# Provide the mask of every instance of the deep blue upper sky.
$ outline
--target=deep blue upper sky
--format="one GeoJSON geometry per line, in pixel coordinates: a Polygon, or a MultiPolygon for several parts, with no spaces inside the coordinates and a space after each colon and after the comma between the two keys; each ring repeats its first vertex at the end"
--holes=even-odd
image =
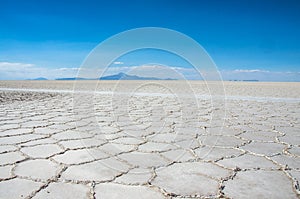
{"type": "MultiPolygon", "coordinates": [[[[31,64],[39,67],[54,68],[62,68],[79,67],[88,52],[94,48],[98,43],[119,32],[134,28],[151,26],[170,28],[181,32],[191,37],[201,44],[211,56],[221,71],[240,70],[252,70],[256,69],[274,72],[300,72],[300,1],[282,0],[247,0],[211,1],[165,0],[89,1],[31,1],[4,0],[0,2],[0,63],[5,62],[31,64]]],[[[0,74],[4,80],[4,73],[0,74]]]]}

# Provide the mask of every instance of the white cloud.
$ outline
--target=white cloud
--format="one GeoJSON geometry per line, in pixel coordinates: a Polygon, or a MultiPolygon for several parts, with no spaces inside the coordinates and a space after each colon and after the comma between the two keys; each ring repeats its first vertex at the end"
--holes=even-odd
{"type": "Polygon", "coordinates": [[[23,67],[32,67],[35,65],[31,64],[20,63],[6,62],[0,62],[0,65],[1,69],[6,68],[10,69],[8,68],[23,67]]]}
{"type": "Polygon", "coordinates": [[[68,68],[64,67],[60,68],[53,68],[39,67],[33,64],[28,63],[6,62],[0,62],[0,79],[3,80],[16,80],[29,79],[33,79],[39,77],[44,77],[48,79],[52,79],[64,77],[76,77],[78,68],[68,68]]]}
{"type": "Polygon", "coordinates": [[[233,70],[229,71],[229,70],[220,72],[222,73],[223,80],[249,80],[268,81],[300,81],[300,72],[273,71],[254,69],[235,69],[237,70],[233,70]]]}
{"type": "Polygon", "coordinates": [[[127,72],[132,75],[136,75],[146,77],[154,77],[164,79],[168,78],[179,79],[183,79],[182,74],[171,67],[159,65],[141,65],[143,66],[139,66],[133,67],[127,72]]]}
{"type": "MultiPolygon", "coordinates": [[[[4,80],[11,79],[15,80],[32,79],[39,77],[44,77],[48,79],[53,79],[67,77],[77,77],[79,69],[81,77],[92,78],[99,78],[103,72],[103,68],[84,68],[82,69],[74,67],[70,68],[66,67],[49,68],[37,66],[30,63],[8,62],[0,62],[0,80],[4,80]]],[[[172,66],[168,66],[156,64],[145,64],[147,65],[133,66],[129,66],[121,65],[117,67],[110,67],[104,72],[103,76],[116,74],[122,72],[132,75],[136,75],[146,77],[168,78],[179,79],[200,80],[203,78],[195,68],[187,68],[172,66]]],[[[271,81],[300,81],[300,72],[294,72],[290,71],[284,72],[275,72],[266,70],[254,69],[238,69],[234,70],[224,70],[220,72],[223,80],[248,80],[271,81]]],[[[206,71],[201,71],[205,77],[207,77],[206,71]]],[[[213,73],[213,75],[219,75],[214,73],[213,73]]]]}
{"type": "Polygon", "coordinates": [[[234,72],[241,73],[249,73],[262,72],[266,73],[271,72],[266,70],[254,69],[249,70],[245,69],[247,70],[243,69],[237,69],[235,70],[234,71],[234,72]]]}
{"type": "Polygon", "coordinates": [[[70,71],[75,70],[76,71],[79,69],[77,68],[59,68],[54,70],[61,71],[70,71]]]}
{"type": "Polygon", "coordinates": [[[117,61],[112,64],[118,65],[125,64],[123,62],[117,61]]]}
{"type": "Polygon", "coordinates": [[[201,79],[201,77],[197,71],[193,68],[187,68],[170,66],[155,64],[147,64],[145,65],[131,66],[109,67],[106,72],[102,75],[104,76],[116,74],[121,72],[126,73],[130,75],[135,75],[143,77],[154,77],[164,79],[170,78],[175,79],[201,79]]]}

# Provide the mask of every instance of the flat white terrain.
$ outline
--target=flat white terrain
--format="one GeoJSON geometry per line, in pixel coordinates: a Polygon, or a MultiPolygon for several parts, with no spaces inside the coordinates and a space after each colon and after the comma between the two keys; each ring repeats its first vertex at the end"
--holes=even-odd
{"type": "Polygon", "coordinates": [[[0,198],[153,198],[300,198],[300,83],[224,82],[180,81],[98,81],[0,81],[0,198]]]}

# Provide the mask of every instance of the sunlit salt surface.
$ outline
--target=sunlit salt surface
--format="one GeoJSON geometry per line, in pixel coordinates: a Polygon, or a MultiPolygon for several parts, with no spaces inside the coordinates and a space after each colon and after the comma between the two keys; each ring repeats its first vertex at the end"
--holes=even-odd
{"type": "MultiPolygon", "coordinates": [[[[99,94],[99,95],[103,94],[104,95],[129,95],[140,96],[171,97],[175,97],[175,95],[174,94],[170,94],[154,92],[149,93],[145,92],[139,92],[133,93],[125,92],[103,91],[81,90],[75,90],[77,91],[72,90],[50,89],[38,89],[16,88],[0,88],[0,91],[7,91],[28,92],[37,92],[58,93],[75,93],[73,94],[80,93],[99,94]]],[[[211,99],[211,98],[231,100],[238,100],[257,101],[262,102],[266,101],[275,102],[285,102],[296,103],[300,102],[300,98],[296,98],[270,97],[264,97],[242,96],[235,96],[227,95],[223,96],[219,95],[213,95],[201,94],[203,95],[195,94],[189,94],[191,95],[183,94],[175,94],[178,96],[185,98],[191,97],[195,97],[199,99],[211,99]]]]}

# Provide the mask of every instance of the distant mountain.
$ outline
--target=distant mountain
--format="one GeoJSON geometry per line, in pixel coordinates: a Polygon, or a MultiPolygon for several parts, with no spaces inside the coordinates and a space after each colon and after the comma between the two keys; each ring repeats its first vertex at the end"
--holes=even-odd
{"type": "Polygon", "coordinates": [[[258,82],[260,80],[252,79],[254,80],[251,79],[249,80],[243,80],[241,81],[252,82],[258,82]]]}
{"type": "Polygon", "coordinates": [[[171,78],[166,79],[162,79],[153,77],[142,77],[134,75],[130,75],[120,72],[122,73],[119,73],[115,75],[106,76],[98,78],[101,80],[175,80],[173,79],[169,79],[171,78]]]}
{"type": "Polygon", "coordinates": [[[49,80],[47,78],[41,77],[37,77],[39,78],[29,79],[30,80],[49,80]]]}
{"type": "MultiPolygon", "coordinates": [[[[119,73],[114,75],[104,76],[99,78],[99,80],[174,80],[176,79],[166,78],[168,79],[163,79],[152,77],[142,77],[134,75],[128,75],[124,73],[119,73]]],[[[86,78],[70,77],[72,78],[58,78],[54,80],[96,80],[98,79],[86,78]]]]}
{"type": "Polygon", "coordinates": [[[251,82],[258,82],[260,81],[255,79],[251,80],[252,79],[248,80],[239,80],[233,79],[235,80],[227,80],[230,81],[238,81],[251,82]]]}
{"type": "Polygon", "coordinates": [[[85,78],[72,77],[70,78],[58,78],[54,80],[90,80],[85,78]]]}

